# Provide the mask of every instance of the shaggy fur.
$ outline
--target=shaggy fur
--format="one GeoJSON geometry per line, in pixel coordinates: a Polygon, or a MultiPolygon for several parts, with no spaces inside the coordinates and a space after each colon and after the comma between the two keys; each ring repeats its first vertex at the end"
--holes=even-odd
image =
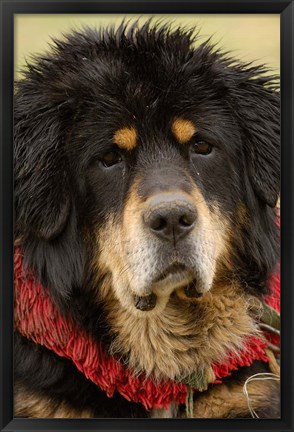
{"type": "MultiPolygon", "coordinates": [[[[183,379],[197,370],[210,370],[212,361],[221,361],[228,352],[242,349],[244,337],[256,334],[261,299],[268,291],[268,280],[278,261],[278,239],[274,208],[279,194],[279,95],[275,86],[275,77],[268,76],[266,68],[241,64],[225,56],[206,42],[195,48],[193,33],[147,24],[142,27],[123,25],[117,30],[74,32],[61,41],[56,41],[51,53],[28,65],[24,79],[17,82],[15,100],[15,180],[16,236],[20,241],[26,264],[49,291],[52,298],[62,312],[70,311],[73,319],[137,374],[143,373],[154,379],[183,379]],[[153,301],[143,311],[138,305],[151,296],[153,301]]],[[[142,407],[129,403],[117,394],[112,402],[97,388],[86,380],[70,363],[15,334],[16,415],[44,417],[112,417],[149,416],[142,407]],[[30,402],[25,409],[22,402],[25,393],[30,402]]],[[[256,411],[260,407],[263,418],[278,412],[275,384],[258,385],[256,411]]],[[[245,404],[228,401],[229,407],[218,412],[220,417],[249,417],[245,404]]],[[[201,415],[200,404],[194,415],[215,417],[215,411],[204,408],[201,415]]],[[[218,399],[204,394],[203,402],[218,399]]],[[[259,371],[267,367],[259,364],[259,371]]]]}

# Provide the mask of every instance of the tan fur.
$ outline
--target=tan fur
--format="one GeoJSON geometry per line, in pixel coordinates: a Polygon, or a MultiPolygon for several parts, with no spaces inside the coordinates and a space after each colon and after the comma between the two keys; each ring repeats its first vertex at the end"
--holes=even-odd
{"type": "MultiPolygon", "coordinates": [[[[224,384],[214,386],[210,389],[197,397],[194,403],[194,418],[235,418],[247,416],[249,415],[249,411],[247,399],[243,392],[243,383],[222,383],[224,384]]],[[[247,388],[252,408],[258,413],[262,408],[267,408],[270,400],[270,395],[277,390],[275,381],[268,380],[266,381],[253,381],[248,383],[247,388]]]]}
{"type": "Polygon", "coordinates": [[[123,309],[109,290],[106,306],[108,317],[115,336],[111,349],[114,353],[129,356],[129,365],[137,374],[142,371],[159,379],[180,379],[189,374],[201,370],[206,371],[207,367],[214,361],[222,361],[229,350],[237,351],[242,348],[243,337],[257,332],[251,312],[250,299],[243,295],[237,286],[215,286],[193,305],[179,299],[176,295],[172,295],[164,310],[164,313],[154,316],[147,314],[138,317],[123,309]]]}
{"type": "Polygon", "coordinates": [[[113,137],[113,142],[117,145],[122,149],[127,150],[131,150],[135,148],[137,144],[137,132],[135,128],[133,127],[125,127],[116,131],[113,137]]]}
{"type": "Polygon", "coordinates": [[[18,236],[20,237],[16,237],[14,240],[14,247],[18,247],[22,245],[23,244],[23,240],[22,236],[18,236]]]}
{"type": "Polygon", "coordinates": [[[15,387],[14,404],[14,416],[17,417],[46,418],[93,418],[93,413],[89,410],[80,410],[72,408],[65,402],[58,402],[52,398],[41,395],[32,391],[29,391],[20,386],[16,385],[15,387]]]}
{"type": "Polygon", "coordinates": [[[190,141],[190,140],[197,131],[196,127],[191,120],[187,120],[182,118],[176,118],[173,122],[171,128],[172,132],[179,143],[184,144],[190,141]]]}
{"type": "Polygon", "coordinates": [[[273,373],[280,376],[280,366],[278,363],[276,358],[274,354],[270,349],[266,349],[265,351],[267,356],[269,360],[269,368],[271,372],[272,373],[273,373]]]}
{"type": "Polygon", "coordinates": [[[250,221],[248,215],[248,211],[246,207],[243,203],[240,203],[238,207],[237,206],[236,217],[236,221],[242,226],[246,225],[251,222],[250,221]]]}

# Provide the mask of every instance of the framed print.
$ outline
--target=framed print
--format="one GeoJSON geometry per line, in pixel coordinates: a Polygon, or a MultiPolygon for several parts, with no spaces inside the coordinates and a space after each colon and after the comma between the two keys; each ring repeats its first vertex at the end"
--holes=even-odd
{"type": "Polygon", "coordinates": [[[292,407],[293,389],[292,247],[293,79],[293,1],[247,1],[127,2],[90,0],[85,2],[21,1],[1,1],[2,54],[1,145],[1,403],[1,431],[57,431],[262,430],[292,431],[293,427],[292,407]]]}

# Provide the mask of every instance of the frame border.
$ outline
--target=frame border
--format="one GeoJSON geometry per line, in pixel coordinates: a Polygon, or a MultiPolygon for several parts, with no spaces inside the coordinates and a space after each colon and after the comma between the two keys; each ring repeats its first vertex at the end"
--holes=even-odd
{"type": "Polygon", "coordinates": [[[294,34],[294,0],[185,0],[181,2],[177,0],[107,0],[72,0],[32,0],[0,0],[0,18],[2,55],[0,61],[1,76],[0,127],[1,138],[0,159],[1,166],[0,177],[0,243],[1,247],[0,258],[1,301],[0,306],[0,430],[4,432],[44,431],[49,432],[56,430],[60,431],[133,431],[158,432],[163,430],[176,431],[202,430],[217,431],[264,431],[279,430],[284,432],[293,431],[293,367],[294,355],[293,349],[294,321],[291,313],[294,309],[292,287],[294,282],[293,273],[293,241],[291,237],[293,225],[293,174],[290,169],[294,166],[294,152],[292,146],[294,142],[294,34]],[[281,419],[274,420],[196,419],[60,419],[13,419],[13,298],[12,294],[13,278],[13,99],[13,68],[14,14],[28,14],[31,13],[69,14],[114,13],[138,13],[144,14],[175,13],[252,14],[261,13],[266,14],[279,13],[281,20],[281,159],[282,166],[281,175],[281,274],[282,293],[281,306],[282,329],[287,329],[282,332],[281,363],[281,386],[282,390],[281,401],[282,410],[281,419]]]}

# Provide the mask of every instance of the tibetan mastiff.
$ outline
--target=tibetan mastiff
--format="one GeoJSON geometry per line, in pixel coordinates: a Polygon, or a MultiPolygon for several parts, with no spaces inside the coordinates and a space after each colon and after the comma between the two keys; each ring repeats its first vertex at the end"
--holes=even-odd
{"type": "MultiPolygon", "coordinates": [[[[72,322],[102,347],[107,356],[123,365],[131,377],[128,385],[142,376],[150,383],[181,382],[200,371],[207,379],[208,390],[192,392],[192,417],[251,417],[253,411],[259,418],[279,417],[279,385],[276,379],[251,382],[250,402],[242,392],[245,381],[257,373],[271,373],[266,361],[256,360],[223,378],[222,384],[212,384],[217,377],[208,378],[213,363],[223,361],[228,353],[240,353],[246,338],[259,335],[260,304],[269,291],[269,280],[278,263],[279,246],[276,207],[279,194],[280,157],[279,112],[279,96],[276,77],[270,75],[265,67],[240,63],[212,46],[209,41],[200,44],[192,31],[149,22],[143,26],[123,24],[117,29],[75,31],[53,44],[51,53],[36,58],[28,64],[23,78],[15,84],[15,241],[23,257],[24,272],[32,273],[44,289],[61,317],[70,315],[72,322]]],[[[125,396],[122,391],[113,391],[111,396],[91,380],[73,361],[15,329],[15,416],[27,417],[186,417],[184,404],[173,402],[162,408],[158,402],[152,409],[125,396]]]]}

